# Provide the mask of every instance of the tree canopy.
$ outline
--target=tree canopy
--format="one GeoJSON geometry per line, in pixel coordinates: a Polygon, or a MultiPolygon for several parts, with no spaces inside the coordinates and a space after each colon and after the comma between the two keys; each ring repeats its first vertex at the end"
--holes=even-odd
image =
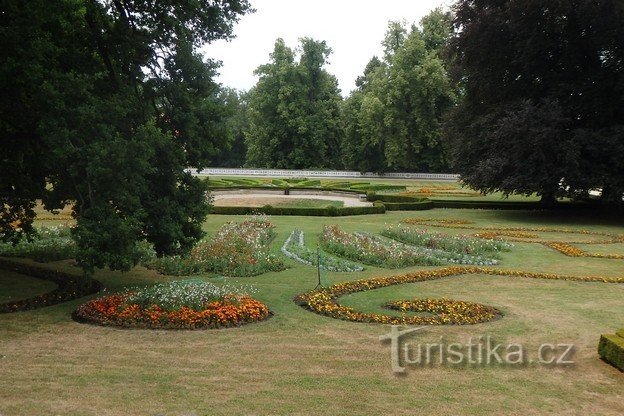
{"type": "Polygon", "coordinates": [[[344,106],[345,122],[345,136],[343,151],[346,167],[363,171],[384,172],[388,170],[438,172],[446,170],[447,164],[445,148],[441,139],[441,124],[443,113],[455,103],[455,91],[447,75],[446,67],[441,54],[451,34],[451,20],[448,14],[436,9],[424,18],[419,25],[410,27],[398,22],[390,22],[382,44],[384,48],[384,60],[373,57],[357,82],[358,89],[351,94],[344,106]]]}
{"type": "Polygon", "coordinates": [[[565,0],[554,2],[515,0],[459,0],[455,7],[455,35],[450,44],[456,80],[461,83],[464,99],[449,119],[447,132],[453,143],[453,166],[465,183],[481,191],[525,194],[538,193],[546,202],[558,195],[583,195],[593,188],[602,188],[604,200],[620,201],[624,190],[624,169],[619,161],[624,158],[624,2],[612,0],[565,0]]]}
{"type": "Polygon", "coordinates": [[[335,77],[323,69],[332,50],[324,42],[308,38],[301,38],[298,54],[286,45],[282,38],[277,40],[269,62],[257,68],[255,72],[259,77],[259,81],[249,93],[249,126],[246,133],[247,153],[247,166],[270,168],[334,168],[340,165],[340,149],[343,132],[341,124],[340,106],[341,98],[335,77]]]}
{"type": "Polygon", "coordinates": [[[137,242],[146,240],[152,243],[159,254],[173,254],[185,251],[201,236],[201,224],[209,209],[205,185],[184,170],[188,167],[205,167],[219,152],[227,138],[223,122],[227,114],[219,98],[219,87],[213,80],[217,66],[214,62],[204,60],[195,50],[203,43],[231,36],[234,22],[251,8],[246,0],[230,0],[225,2],[121,0],[34,0],[26,2],[2,0],[0,10],[0,46],[1,50],[0,81],[3,93],[0,99],[0,197],[2,204],[0,230],[7,239],[32,230],[35,200],[43,200],[46,209],[54,210],[70,203],[77,222],[73,232],[78,246],[77,260],[87,272],[102,266],[125,270],[135,264],[138,255],[137,242]]]}

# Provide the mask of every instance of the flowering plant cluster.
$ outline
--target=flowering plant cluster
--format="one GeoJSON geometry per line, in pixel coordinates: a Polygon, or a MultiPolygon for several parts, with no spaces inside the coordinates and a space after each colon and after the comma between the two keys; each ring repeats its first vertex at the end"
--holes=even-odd
{"type": "MultiPolygon", "coordinates": [[[[307,265],[317,265],[319,258],[316,251],[312,250],[305,246],[303,231],[297,230],[293,230],[282,246],[281,250],[284,255],[294,260],[307,265]]],[[[339,272],[355,272],[365,270],[362,266],[353,262],[335,257],[321,252],[320,268],[324,270],[339,272]]]]}
{"type": "Polygon", "coordinates": [[[388,227],[381,232],[382,235],[399,241],[407,244],[426,247],[426,248],[437,249],[463,254],[496,256],[499,251],[508,251],[514,246],[506,242],[489,239],[480,239],[463,235],[450,235],[432,232],[412,228],[398,225],[388,227]]]}
{"type": "Polygon", "coordinates": [[[497,309],[490,306],[475,303],[453,300],[446,298],[437,299],[431,298],[426,298],[422,299],[404,300],[387,302],[383,306],[384,308],[404,312],[427,313],[434,316],[401,316],[406,324],[416,325],[433,324],[454,324],[458,325],[473,324],[491,321],[500,318],[503,314],[497,309]]]}
{"type": "Polygon", "coordinates": [[[398,268],[419,265],[473,264],[484,265],[498,264],[496,260],[472,255],[431,248],[410,246],[390,239],[366,233],[348,233],[341,230],[337,225],[324,227],[321,237],[321,244],[324,249],[334,254],[356,261],[361,261],[362,263],[392,268],[398,268]]]}
{"type": "MultiPolygon", "coordinates": [[[[357,322],[392,324],[399,324],[412,323],[401,317],[381,314],[362,312],[350,307],[343,306],[337,302],[340,297],[356,293],[395,285],[440,279],[446,277],[476,274],[556,280],[565,280],[591,282],[624,283],[624,277],[580,276],[571,276],[510,270],[506,270],[478,267],[464,267],[455,266],[432,270],[422,270],[410,273],[392,276],[357,280],[339,283],[325,288],[316,289],[299,295],[293,300],[298,304],[318,314],[338,319],[357,322]]],[[[444,323],[434,320],[423,322],[417,324],[437,324],[444,323]]]]}
{"type": "Polygon", "coordinates": [[[39,262],[47,262],[68,259],[75,257],[76,248],[75,244],[71,237],[71,227],[64,225],[49,227],[42,227],[36,230],[35,234],[31,236],[21,235],[18,241],[14,244],[11,242],[0,242],[0,255],[10,257],[23,257],[30,258],[39,262]]]}
{"type": "Polygon", "coordinates": [[[269,253],[269,244],[275,237],[274,225],[264,216],[258,215],[240,223],[229,222],[223,225],[217,233],[211,240],[199,243],[191,252],[191,258],[204,269],[229,276],[251,276],[261,274],[268,271],[277,271],[284,270],[285,266],[274,254],[269,253]]]}
{"type": "Polygon", "coordinates": [[[130,328],[175,329],[199,329],[237,326],[266,319],[270,314],[267,306],[238,289],[230,287],[219,287],[203,281],[185,281],[158,285],[152,288],[137,290],[130,290],[96,299],[79,306],[73,315],[79,321],[107,326],[114,326],[130,328]]]}
{"type": "Polygon", "coordinates": [[[212,239],[199,242],[192,250],[189,257],[173,256],[153,259],[147,262],[146,266],[155,269],[164,274],[177,275],[190,275],[205,272],[214,272],[229,276],[252,276],[264,273],[268,271],[280,271],[285,269],[284,263],[275,255],[269,252],[269,244],[275,237],[274,225],[264,215],[255,215],[240,223],[230,222],[223,225],[212,239]]]}

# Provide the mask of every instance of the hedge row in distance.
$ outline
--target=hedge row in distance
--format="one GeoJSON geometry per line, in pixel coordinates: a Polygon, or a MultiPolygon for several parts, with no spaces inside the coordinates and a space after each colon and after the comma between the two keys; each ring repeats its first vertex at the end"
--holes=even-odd
{"type": "Polygon", "coordinates": [[[268,215],[281,215],[304,216],[326,216],[331,217],[357,215],[382,214],[386,212],[386,207],[382,204],[374,204],[373,206],[351,207],[337,207],[333,206],[323,207],[274,207],[269,205],[261,207],[243,207],[213,206],[211,210],[211,214],[232,215],[250,215],[254,213],[260,213],[268,215]]]}

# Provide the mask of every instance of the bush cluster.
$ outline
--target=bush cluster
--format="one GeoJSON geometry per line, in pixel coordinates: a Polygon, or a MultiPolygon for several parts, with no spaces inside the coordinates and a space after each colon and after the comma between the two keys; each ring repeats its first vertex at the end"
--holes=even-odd
{"type": "Polygon", "coordinates": [[[42,227],[36,230],[35,234],[30,236],[23,235],[17,242],[0,242],[0,255],[8,257],[22,257],[29,258],[38,262],[48,262],[75,258],[76,246],[71,236],[71,227],[64,225],[50,227],[42,227]]]}

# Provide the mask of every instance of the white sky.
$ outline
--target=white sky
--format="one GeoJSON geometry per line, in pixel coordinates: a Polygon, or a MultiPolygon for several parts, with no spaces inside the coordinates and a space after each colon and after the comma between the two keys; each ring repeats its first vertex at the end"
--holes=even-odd
{"type": "Polygon", "coordinates": [[[355,77],[362,74],[365,66],[373,55],[382,56],[381,42],[389,20],[404,20],[409,23],[417,22],[433,8],[453,4],[449,0],[251,0],[252,7],[256,9],[255,13],[244,16],[234,28],[235,39],[230,42],[219,41],[201,48],[205,56],[223,62],[217,81],[226,86],[248,91],[258,80],[252,73],[258,66],[268,62],[276,39],[282,37],[290,48],[297,48],[299,37],[310,37],[316,40],[325,40],[333,52],[329,58],[328,71],[336,76],[344,97],[355,88],[355,77]]]}

